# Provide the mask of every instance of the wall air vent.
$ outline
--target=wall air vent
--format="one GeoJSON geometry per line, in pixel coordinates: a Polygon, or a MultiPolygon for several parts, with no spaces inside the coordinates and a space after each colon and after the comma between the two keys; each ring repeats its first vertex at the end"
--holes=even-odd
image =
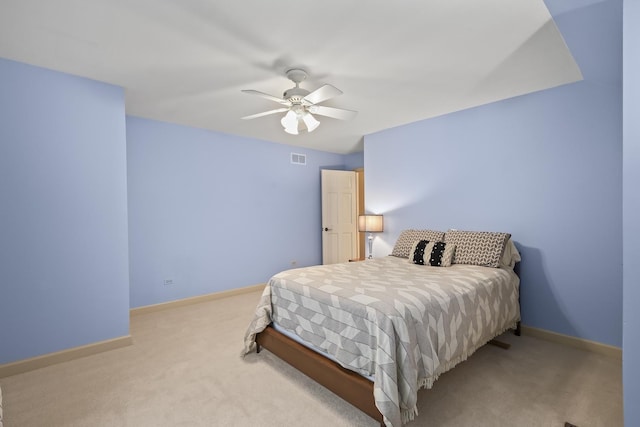
{"type": "Polygon", "coordinates": [[[304,165],[306,165],[306,156],[305,154],[291,153],[291,164],[304,165]]]}

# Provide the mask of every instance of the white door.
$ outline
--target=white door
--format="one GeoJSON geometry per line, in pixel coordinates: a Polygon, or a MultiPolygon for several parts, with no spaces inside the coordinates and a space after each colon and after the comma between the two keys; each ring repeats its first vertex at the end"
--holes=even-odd
{"type": "Polygon", "coordinates": [[[356,173],[352,171],[321,170],[322,202],[323,264],[329,264],[345,262],[358,257],[357,240],[357,194],[356,173]]]}

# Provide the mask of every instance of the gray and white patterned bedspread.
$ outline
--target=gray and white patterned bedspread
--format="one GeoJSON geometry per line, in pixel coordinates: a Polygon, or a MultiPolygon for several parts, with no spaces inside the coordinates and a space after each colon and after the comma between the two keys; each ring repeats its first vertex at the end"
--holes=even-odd
{"type": "Polygon", "coordinates": [[[520,317],[518,298],[519,279],[512,270],[456,264],[447,268],[413,265],[405,258],[389,256],[360,262],[315,266],[284,271],[272,277],[267,284],[245,337],[245,354],[254,349],[255,336],[273,321],[319,350],[333,356],[341,365],[362,375],[374,377],[374,398],[387,426],[397,427],[413,419],[417,412],[417,390],[422,387],[431,388],[438,376],[463,361],[481,346],[506,330],[515,326],[520,317]]]}

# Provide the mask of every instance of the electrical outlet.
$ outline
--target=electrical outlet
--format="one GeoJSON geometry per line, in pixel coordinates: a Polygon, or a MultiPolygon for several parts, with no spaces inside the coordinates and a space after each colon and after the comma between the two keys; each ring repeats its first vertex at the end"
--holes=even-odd
{"type": "Polygon", "coordinates": [[[174,283],[173,279],[164,279],[163,284],[166,286],[173,285],[174,283]]]}

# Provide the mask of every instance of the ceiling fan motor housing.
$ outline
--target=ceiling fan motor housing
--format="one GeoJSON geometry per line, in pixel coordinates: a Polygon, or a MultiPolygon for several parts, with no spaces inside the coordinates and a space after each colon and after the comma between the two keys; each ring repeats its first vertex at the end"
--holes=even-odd
{"type": "Polygon", "coordinates": [[[301,104],[304,97],[310,93],[308,90],[303,89],[299,87],[299,84],[307,78],[307,74],[304,70],[296,68],[292,68],[286,72],[287,78],[296,84],[296,87],[286,90],[283,94],[283,98],[289,101],[294,104],[301,104]]]}
{"type": "Polygon", "coordinates": [[[285,91],[283,94],[283,98],[289,101],[294,104],[298,104],[302,103],[303,98],[310,93],[309,91],[299,87],[295,87],[285,91]]]}

